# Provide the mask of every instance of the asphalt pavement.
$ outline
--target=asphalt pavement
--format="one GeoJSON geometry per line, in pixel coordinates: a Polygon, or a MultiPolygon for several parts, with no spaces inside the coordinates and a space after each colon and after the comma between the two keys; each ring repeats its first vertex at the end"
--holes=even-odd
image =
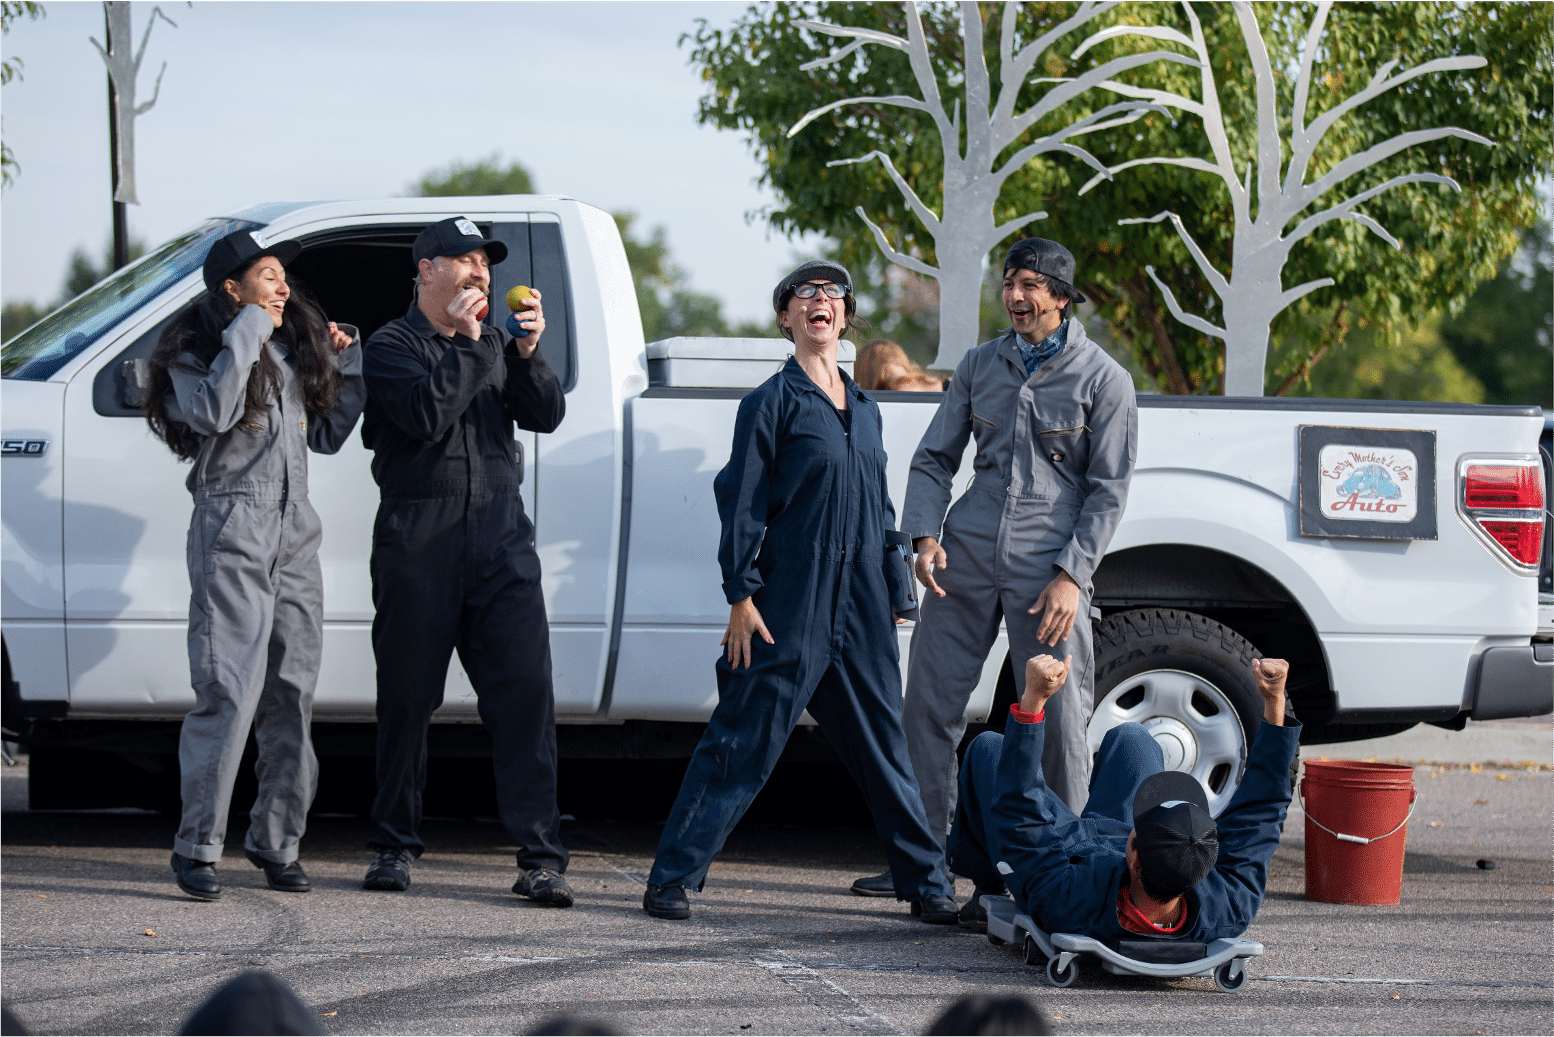
{"type": "MultiPolygon", "coordinates": [[[[303,846],[315,891],[305,895],[272,892],[239,853],[221,866],[226,895],[217,904],[189,901],[173,885],[168,860],[175,819],[139,812],[33,813],[25,809],[26,766],[4,769],[0,934],[5,1002],[37,1033],[173,1033],[211,991],[246,968],[268,969],[291,985],[329,1033],[522,1033],[557,1013],[599,1021],[619,1032],[647,1034],[922,1033],[945,1006],[967,992],[1019,993],[1039,1004],[1057,1033],[1554,1033],[1551,729],[1545,718],[1450,732],[1422,729],[1386,740],[1310,750],[1308,756],[1417,760],[1418,808],[1408,827],[1401,904],[1384,908],[1321,904],[1304,899],[1304,824],[1297,805],[1270,870],[1269,895],[1248,936],[1266,947],[1242,993],[1220,993],[1207,978],[1147,982],[1084,969],[1076,987],[1055,990],[1014,952],[960,929],[922,925],[899,903],[848,895],[852,878],[879,870],[882,857],[870,830],[771,824],[737,829],[686,923],[648,919],[639,904],[658,829],[644,819],[569,821],[564,828],[578,904],[570,910],[541,909],[508,893],[515,867],[501,828],[490,821],[430,821],[427,850],[406,893],[363,892],[368,827],[358,818],[315,817],[303,846]]],[[[241,827],[233,826],[228,847],[241,847],[241,827]]]]}

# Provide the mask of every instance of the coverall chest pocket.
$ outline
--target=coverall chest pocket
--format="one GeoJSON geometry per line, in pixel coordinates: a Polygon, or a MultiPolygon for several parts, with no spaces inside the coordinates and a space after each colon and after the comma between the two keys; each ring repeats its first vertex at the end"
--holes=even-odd
{"type": "Polygon", "coordinates": [[[1036,425],[1036,439],[1040,452],[1046,460],[1059,470],[1074,473],[1082,473],[1087,466],[1089,449],[1089,428],[1085,425],[1083,414],[1050,422],[1037,420],[1036,425]]]}
{"type": "Polygon", "coordinates": [[[1088,464],[1090,433],[1082,413],[1069,415],[1046,416],[1031,414],[1029,418],[1029,432],[1022,462],[1025,467],[1021,496],[1052,499],[1080,492],[1088,464]]]}

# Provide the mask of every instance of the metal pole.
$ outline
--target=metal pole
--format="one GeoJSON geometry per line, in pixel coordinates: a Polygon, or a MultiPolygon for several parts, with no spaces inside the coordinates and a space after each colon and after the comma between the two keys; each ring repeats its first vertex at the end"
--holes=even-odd
{"type": "MultiPolygon", "coordinates": [[[[127,205],[114,199],[112,206],[113,245],[111,270],[117,270],[128,264],[127,205]]],[[[117,194],[119,185],[119,143],[117,129],[117,114],[118,104],[116,90],[111,71],[108,75],[108,110],[110,141],[111,186],[114,198],[117,194]]],[[[116,45],[105,6],[105,49],[111,56],[116,45]]]]}

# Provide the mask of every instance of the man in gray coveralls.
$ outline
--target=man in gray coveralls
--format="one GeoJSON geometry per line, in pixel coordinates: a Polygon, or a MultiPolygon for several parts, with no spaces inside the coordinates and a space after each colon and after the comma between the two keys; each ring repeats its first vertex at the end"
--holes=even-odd
{"type": "MultiPolygon", "coordinates": [[[[956,750],[965,730],[964,711],[1003,619],[1017,676],[1037,653],[1074,660],[1064,686],[1046,705],[1047,738],[1041,763],[1048,785],[1077,813],[1087,800],[1090,764],[1086,730],[1093,707],[1093,660],[1090,609],[1092,578],[1121,517],[1136,453],[1137,413],[1132,378],[1071,320],[1073,304],[1085,299],[1075,288],[1075,260],[1066,248],[1044,238],[1017,241],[1005,258],[1002,299],[1013,327],[965,353],[912,461],[900,528],[914,538],[918,578],[928,589],[913,636],[904,705],[904,723],[913,770],[920,785],[929,825],[944,845],[954,816],[957,790],[956,750]],[[977,445],[971,485],[950,508],[951,484],[972,434],[977,445]]],[[[878,878],[855,882],[853,892],[877,896],[878,878]]]]}

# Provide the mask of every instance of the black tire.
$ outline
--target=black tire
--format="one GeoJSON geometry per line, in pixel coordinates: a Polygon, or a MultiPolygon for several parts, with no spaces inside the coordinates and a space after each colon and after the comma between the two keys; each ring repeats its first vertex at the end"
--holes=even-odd
{"type": "Polygon", "coordinates": [[[1217,988],[1223,992],[1232,993],[1238,992],[1245,988],[1250,979],[1242,961],[1240,968],[1235,977],[1231,979],[1231,968],[1237,962],[1233,961],[1218,965],[1213,972],[1213,980],[1217,988]]]}
{"type": "Polygon", "coordinates": [[[1026,934],[1023,943],[1023,955],[1025,963],[1032,967],[1042,967],[1048,960],[1032,935],[1026,934]]]}
{"type": "Polygon", "coordinates": [[[990,933],[987,934],[987,939],[990,944],[996,947],[1000,947],[1006,945],[1007,941],[990,933]]]}
{"type": "Polygon", "coordinates": [[[1047,981],[1054,987],[1063,988],[1069,987],[1076,981],[1078,974],[1077,961],[1071,959],[1065,968],[1059,969],[1058,964],[1059,959],[1055,957],[1047,961],[1046,966],[1047,981]]]}
{"type": "MultiPolygon", "coordinates": [[[[1197,614],[1173,609],[1133,609],[1110,616],[1095,626],[1095,711],[1090,728],[1092,752],[1098,747],[1101,736],[1119,721],[1118,712],[1140,711],[1136,717],[1142,723],[1164,717],[1176,720],[1189,736],[1228,707],[1240,731],[1205,746],[1200,777],[1209,791],[1211,808],[1217,814],[1227,803],[1244,774],[1246,751],[1261,719],[1263,706],[1250,670],[1258,652],[1246,639],[1226,626],[1197,614]],[[1173,680],[1182,672],[1194,679],[1190,711],[1150,713],[1148,706],[1151,682],[1173,680]]],[[[1168,766],[1195,769],[1167,759],[1168,766]]]]}

